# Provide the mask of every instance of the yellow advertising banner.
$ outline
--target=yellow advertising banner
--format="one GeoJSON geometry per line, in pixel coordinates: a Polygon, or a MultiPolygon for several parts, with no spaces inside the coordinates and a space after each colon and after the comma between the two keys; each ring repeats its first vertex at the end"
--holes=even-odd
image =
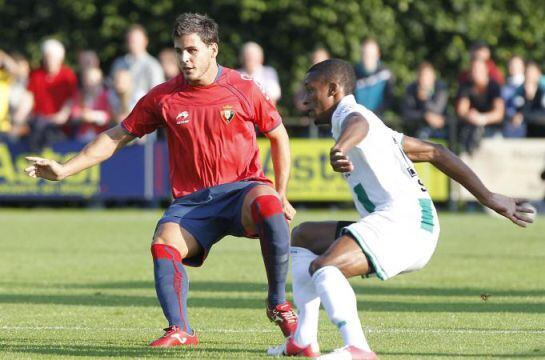
{"type": "MultiPolygon", "coordinates": [[[[351,201],[351,195],[346,183],[340,174],[333,171],[329,163],[329,151],[334,141],[330,139],[290,139],[292,162],[291,175],[288,190],[288,196],[291,201],[351,201]]],[[[447,201],[449,194],[448,178],[442,173],[429,164],[416,164],[416,169],[420,178],[427,187],[433,200],[447,201]]],[[[261,151],[261,159],[265,173],[269,178],[274,179],[273,167],[270,154],[270,145],[268,139],[259,139],[258,143],[261,151]]]]}

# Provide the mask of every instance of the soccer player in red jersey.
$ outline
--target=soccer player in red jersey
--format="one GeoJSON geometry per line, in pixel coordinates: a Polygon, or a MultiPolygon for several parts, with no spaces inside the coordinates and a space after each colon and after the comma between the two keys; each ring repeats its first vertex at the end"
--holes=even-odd
{"type": "Polygon", "coordinates": [[[168,135],[170,174],[174,201],[159,221],[154,234],[151,251],[153,256],[156,292],[169,326],[163,336],[149,345],[158,346],[197,345],[198,339],[188,320],[186,306],[189,284],[184,265],[200,266],[214,243],[227,235],[259,237],[269,285],[267,311],[268,318],[279,325],[286,337],[295,330],[297,318],[285,296],[285,284],[287,273],[289,250],[289,222],[296,212],[286,198],[290,161],[289,140],[279,114],[264,92],[251,78],[217,64],[218,44],[218,27],[213,20],[203,15],[186,13],[179,16],[174,24],[173,41],[181,71],[180,75],[154,88],[140,100],[128,117],[118,126],[102,133],[73,158],[63,164],[48,159],[29,157],[31,164],[26,170],[29,175],[55,181],[60,180],[104,161],[135,138],[149,133],[160,127],[165,127],[168,135]],[[259,159],[259,152],[256,142],[255,126],[269,138],[275,176],[274,186],[264,175],[259,159]]]}

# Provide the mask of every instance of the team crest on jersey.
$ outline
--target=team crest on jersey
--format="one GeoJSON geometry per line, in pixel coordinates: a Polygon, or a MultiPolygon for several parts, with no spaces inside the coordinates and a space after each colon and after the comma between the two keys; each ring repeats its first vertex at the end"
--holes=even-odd
{"type": "Polygon", "coordinates": [[[220,112],[221,115],[225,122],[228,124],[233,120],[236,114],[231,105],[225,105],[221,111],[220,112]]]}

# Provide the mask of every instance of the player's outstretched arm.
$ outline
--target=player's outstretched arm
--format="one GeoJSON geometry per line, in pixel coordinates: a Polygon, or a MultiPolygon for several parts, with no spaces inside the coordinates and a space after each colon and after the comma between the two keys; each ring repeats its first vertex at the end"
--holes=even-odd
{"type": "Polygon", "coordinates": [[[118,150],[135,138],[131,135],[119,125],[100,134],[91,142],[84,147],[81,152],[62,165],[53,160],[37,157],[25,157],[32,164],[24,170],[31,177],[38,177],[53,181],[58,181],[102,162],[109,158],[118,150]]]}
{"type": "Polygon", "coordinates": [[[289,177],[291,160],[291,156],[289,144],[289,138],[286,130],[283,124],[281,124],[269,132],[264,135],[269,139],[271,146],[271,154],[275,178],[275,187],[281,198],[284,212],[287,219],[291,221],[295,215],[295,210],[287,199],[287,188],[289,177]]]}
{"type": "Polygon", "coordinates": [[[436,167],[448,176],[458,182],[474,195],[480,203],[486,206],[520,226],[525,227],[529,223],[533,222],[531,218],[525,214],[534,212],[532,210],[521,206],[525,201],[520,199],[516,199],[492,192],[486,187],[475,173],[457,156],[445,147],[441,145],[413,138],[408,136],[404,136],[403,141],[403,149],[411,161],[416,162],[430,162],[436,167]]]}

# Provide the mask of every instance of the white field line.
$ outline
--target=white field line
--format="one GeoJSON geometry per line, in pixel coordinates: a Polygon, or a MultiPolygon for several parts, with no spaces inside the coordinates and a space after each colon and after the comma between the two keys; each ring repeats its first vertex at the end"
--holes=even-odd
{"type": "MultiPolygon", "coordinates": [[[[404,333],[427,334],[425,333],[436,334],[545,334],[545,330],[535,329],[464,329],[432,328],[365,328],[364,330],[369,333],[404,333]]],[[[153,328],[122,328],[114,327],[110,328],[67,326],[0,326],[0,330],[13,331],[24,330],[33,331],[47,330],[56,331],[134,331],[157,332],[161,329],[153,328]]],[[[205,333],[270,333],[277,332],[277,329],[208,329],[204,328],[196,330],[205,333]]]]}

